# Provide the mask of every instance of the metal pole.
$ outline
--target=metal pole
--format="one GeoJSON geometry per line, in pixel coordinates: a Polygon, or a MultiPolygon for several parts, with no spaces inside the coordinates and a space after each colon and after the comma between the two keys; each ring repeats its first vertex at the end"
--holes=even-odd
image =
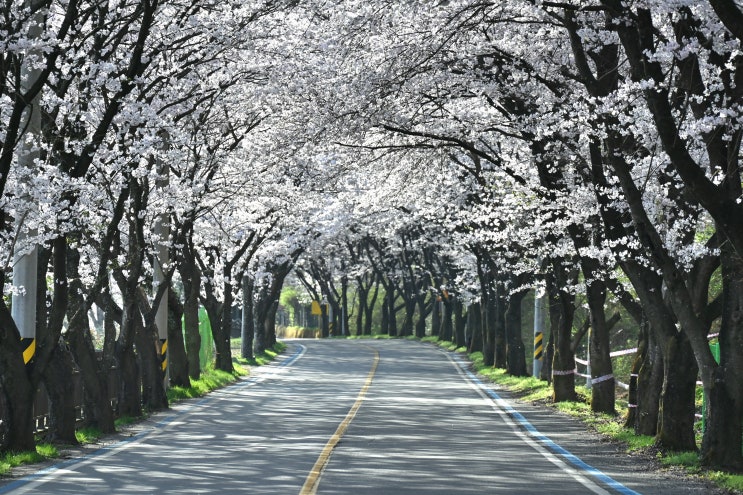
{"type": "MultiPolygon", "coordinates": [[[[28,228],[23,224],[28,221],[37,222],[33,217],[37,208],[30,195],[24,194],[18,198],[16,225],[17,236],[14,244],[12,281],[14,289],[11,299],[11,315],[20,333],[23,347],[23,358],[26,365],[30,364],[35,354],[36,312],[38,250],[34,239],[38,231],[34,228],[28,228]]],[[[29,178],[35,175],[36,160],[39,156],[37,137],[41,132],[40,94],[37,94],[23,112],[23,121],[20,126],[26,130],[21,137],[17,152],[17,162],[22,181],[27,187],[31,187],[29,178]]],[[[40,64],[34,65],[34,59],[43,58],[41,51],[33,48],[26,56],[21,69],[21,93],[25,94],[37,81],[41,73],[40,64]]],[[[28,33],[30,38],[39,38],[43,32],[44,18],[42,12],[37,12],[28,33]]]]}
{"type": "Polygon", "coordinates": [[[533,376],[538,378],[540,377],[543,363],[543,354],[544,348],[543,343],[543,339],[545,323],[544,302],[544,295],[537,289],[535,290],[534,307],[534,349],[533,372],[533,376]]]}
{"type": "MultiPolygon", "coordinates": [[[[169,249],[168,244],[170,232],[169,215],[167,211],[162,211],[155,221],[153,232],[157,243],[154,261],[153,286],[156,290],[163,283],[167,283],[165,279],[165,268],[169,263],[169,249]]],[[[160,301],[155,320],[160,344],[161,365],[164,376],[166,389],[169,383],[169,371],[167,355],[168,339],[168,288],[160,301]]],[[[162,158],[158,160],[156,187],[164,195],[164,189],[169,185],[168,166],[162,158]]],[[[162,149],[167,149],[168,143],[168,132],[164,131],[159,134],[163,140],[162,149]]]]}

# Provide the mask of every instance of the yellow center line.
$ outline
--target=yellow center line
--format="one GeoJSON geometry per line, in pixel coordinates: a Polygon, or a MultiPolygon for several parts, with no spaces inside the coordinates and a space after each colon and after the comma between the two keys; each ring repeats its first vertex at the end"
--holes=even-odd
{"type": "Polygon", "coordinates": [[[374,360],[365,382],[354,403],[344,419],[340,424],[325,446],[311,470],[300,492],[300,495],[314,495],[318,488],[320,476],[328,463],[332,452],[344,434],[360,407],[371,384],[379,362],[379,352],[372,348],[374,355],[374,360]]]}

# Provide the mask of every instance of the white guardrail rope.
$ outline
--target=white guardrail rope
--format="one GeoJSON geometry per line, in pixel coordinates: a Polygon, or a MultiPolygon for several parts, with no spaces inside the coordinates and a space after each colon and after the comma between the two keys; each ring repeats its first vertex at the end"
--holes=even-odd
{"type": "MultiPolygon", "coordinates": [[[[578,376],[591,380],[591,384],[600,383],[615,377],[612,375],[606,375],[592,379],[590,375],[586,374],[578,373],[576,370],[576,376],[578,376]]],[[[636,353],[638,349],[636,348],[629,349],[621,350],[610,353],[610,357],[614,357],[636,353]]],[[[627,384],[615,379],[615,384],[627,390],[629,389],[629,384],[627,384]]],[[[576,357],[575,360],[576,363],[584,366],[588,366],[588,361],[576,357]]]]}

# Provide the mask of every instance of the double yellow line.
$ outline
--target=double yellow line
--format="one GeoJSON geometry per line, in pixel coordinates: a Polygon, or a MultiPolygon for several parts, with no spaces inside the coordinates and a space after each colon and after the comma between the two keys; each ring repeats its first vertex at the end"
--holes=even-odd
{"type": "Polygon", "coordinates": [[[371,348],[374,353],[374,359],[371,369],[366,378],[366,380],[353,405],[325,446],[310,472],[300,492],[300,495],[314,495],[318,487],[320,477],[327,464],[334,449],[344,434],[360,407],[371,384],[379,362],[379,352],[375,349],[371,348]]]}

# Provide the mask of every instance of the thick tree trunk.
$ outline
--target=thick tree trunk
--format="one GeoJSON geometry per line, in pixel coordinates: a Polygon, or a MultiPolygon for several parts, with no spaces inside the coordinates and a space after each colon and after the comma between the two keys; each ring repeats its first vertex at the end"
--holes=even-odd
{"type": "Polygon", "coordinates": [[[219,370],[231,373],[234,371],[231,349],[232,310],[233,302],[232,283],[225,283],[223,289],[223,300],[219,317],[219,324],[212,324],[212,333],[214,338],[215,350],[215,368],[219,370]]]}
{"type": "Polygon", "coordinates": [[[49,401],[49,427],[46,437],[46,441],[75,445],[79,444],[75,435],[76,425],[76,410],[73,375],[73,357],[65,346],[58,344],[52,354],[49,362],[43,373],[42,379],[49,401]]]}
{"type": "Polygon", "coordinates": [[[610,354],[609,330],[605,313],[606,291],[605,283],[599,280],[593,280],[587,285],[586,294],[590,313],[591,331],[589,341],[592,388],[591,408],[593,412],[615,415],[615,382],[610,354]]]}
{"type": "Polygon", "coordinates": [[[271,305],[267,314],[264,321],[265,335],[266,345],[268,349],[274,347],[277,341],[276,338],[275,323],[276,313],[278,309],[279,302],[276,299],[271,305]]]}
{"type": "Polygon", "coordinates": [[[493,325],[494,343],[494,367],[502,369],[507,369],[508,365],[508,346],[506,328],[506,322],[507,300],[503,293],[503,289],[495,282],[492,294],[493,314],[489,313],[491,320],[488,324],[493,325]]]}
{"type": "MultiPolygon", "coordinates": [[[[321,335],[323,339],[329,337],[329,320],[328,305],[324,304],[321,304],[321,335]]],[[[266,344],[269,346],[270,348],[270,344],[266,344]]]]}
{"type": "Polygon", "coordinates": [[[76,364],[80,370],[84,390],[88,400],[84,413],[86,425],[97,427],[104,433],[111,433],[115,431],[114,420],[114,413],[110,401],[111,393],[108,379],[110,371],[106,365],[109,361],[104,359],[102,362],[97,359],[94,346],[90,336],[89,324],[87,314],[84,310],[84,301],[82,297],[82,285],[77,277],[77,253],[70,249],[70,272],[73,278],[70,284],[70,304],[68,308],[68,327],[65,338],[76,364]]]}
{"type": "Polygon", "coordinates": [[[26,384],[19,383],[24,379],[13,380],[15,373],[6,373],[2,388],[4,393],[4,401],[7,407],[7,417],[9,421],[9,426],[7,432],[7,441],[4,447],[6,452],[35,451],[34,424],[32,416],[29,412],[35,396],[35,391],[29,386],[30,382],[26,378],[26,384]]]}
{"type": "MultiPolygon", "coordinates": [[[[364,335],[372,335],[373,321],[373,315],[374,309],[377,303],[379,292],[379,283],[377,282],[371,297],[371,300],[367,303],[365,307],[364,326],[364,335]]],[[[337,318],[338,312],[336,311],[335,317],[337,318]]]]}
{"type": "MultiPolygon", "coordinates": [[[[344,337],[348,336],[349,325],[348,308],[348,280],[346,276],[343,276],[341,280],[341,299],[339,320],[340,324],[340,328],[337,329],[338,333],[344,337]]],[[[382,329],[382,334],[388,334],[388,325],[382,329]]],[[[383,326],[387,323],[383,321],[382,324],[383,326]]],[[[384,316],[382,318],[384,321],[384,316]]]]}
{"type": "Polygon", "coordinates": [[[644,317],[641,323],[638,344],[638,351],[633,362],[630,389],[629,406],[625,425],[634,430],[635,434],[653,436],[657,434],[660,398],[663,382],[663,359],[661,350],[654,333],[650,328],[650,322],[644,317]]]}
{"type": "Polygon", "coordinates": [[[674,335],[668,337],[661,343],[664,363],[664,374],[663,387],[659,409],[659,421],[656,439],[658,444],[670,450],[680,451],[697,450],[694,432],[695,410],[695,393],[698,370],[690,345],[686,336],[678,332],[674,335]]]}
{"type": "Polygon", "coordinates": [[[400,333],[400,336],[406,337],[414,334],[414,326],[413,321],[415,312],[416,302],[415,298],[404,298],[404,304],[405,314],[402,326],[400,333]]]}
{"type": "Polygon", "coordinates": [[[241,328],[241,356],[245,359],[254,359],[253,348],[255,329],[253,314],[254,312],[254,303],[253,298],[254,290],[253,279],[246,275],[242,279],[242,298],[243,302],[241,328]]]}
{"type": "Polygon", "coordinates": [[[188,373],[191,378],[197,380],[200,376],[200,365],[201,335],[199,329],[199,295],[201,283],[201,274],[193,257],[184,254],[179,265],[179,269],[184,288],[183,320],[183,324],[185,335],[185,342],[188,365],[188,373]]]}
{"type": "Polygon", "coordinates": [[[505,320],[507,347],[507,373],[514,376],[528,376],[526,361],[526,350],[523,342],[522,333],[522,317],[521,304],[524,297],[528,294],[528,290],[523,290],[509,295],[508,307],[506,311],[505,320]]]}
{"type": "Polygon", "coordinates": [[[441,339],[448,342],[453,341],[453,324],[452,320],[453,316],[453,305],[452,296],[447,296],[443,302],[443,313],[441,316],[441,339]]]}
{"type": "MultiPolygon", "coordinates": [[[[120,380],[119,384],[118,399],[118,415],[121,417],[138,417],[142,415],[141,375],[136,356],[133,349],[125,349],[117,342],[118,367],[120,380]]],[[[92,391],[86,389],[87,393],[92,393],[92,391]]]]}
{"type": "Polygon", "coordinates": [[[135,339],[141,372],[142,382],[142,404],[145,410],[150,411],[155,411],[169,408],[165,392],[164,383],[164,375],[161,366],[158,349],[158,336],[156,326],[146,326],[141,323],[141,320],[137,320],[136,327],[135,339]]]}
{"type": "Polygon", "coordinates": [[[720,345],[720,365],[713,369],[711,380],[703,380],[707,397],[706,430],[703,438],[701,457],[705,465],[738,470],[743,468],[741,437],[743,409],[743,355],[740,351],[743,346],[743,260],[729,243],[722,243],[721,248],[721,266],[723,285],[723,299],[722,318],[719,337],[720,345]]]}
{"type": "Polygon", "coordinates": [[[357,293],[359,305],[356,316],[356,336],[362,336],[364,333],[364,318],[367,314],[366,309],[368,302],[368,288],[364,286],[363,279],[362,277],[357,277],[357,293]]]}
{"type": "Polygon", "coordinates": [[[465,334],[465,328],[467,319],[465,315],[465,308],[459,298],[454,298],[454,337],[457,348],[465,347],[467,344],[465,334]]]}
{"type": "Polygon", "coordinates": [[[418,296],[416,298],[418,309],[418,318],[415,325],[415,336],[419,338],[423,338],[426,334],[426,319],[427,313],[425,296],[418,296]]]}
{"type": "Polygon", "coordinates": [[[388,334],[394,337],[398,336],[397,313],[395,309],[395,291],[392,287],[387,294],[388,307],[389,313],[388,330],[388,334]]]}
{"type": "Polygon", "coordinates": [[[382,335],[390,335],[390,315],[389,302],[386,296],[383,301],[380,326],[380,330],[382,335]]]}
{"type": "Polygon", "coordinates": [[[128,301],[124,294],[124,314],[122,318],[121,330],[117,341],[116,350],[120,381],[118,395],[118,416],[139,417],[142,413],[142,387],[141,372],[134,346],[136,339],[137,328],[141,323],[141,318],[136,302],[128,301]]]}
{"type": "Polygon", "coordinates": [[[189,370],[189,365],[183,338],[183,331],[181,322],[183,318],[183,307],[178,300],[177,296],[173,290],[169,290],[168,293],[169,302],[168,307],[168,346],[167,355],[169,382],[170,386],[178,386],[187,388],[191,386],[188,370],[189,370]]]}
{"type": "Polygon", "coordinates": [[[437,337],[441,335],[441,331],[442,313],[440,309],[441,305],[440,298],[438,298],[433,304],[431,316],[431,335],[437,337]]]}
{"type": "Polygon", "coordinates": [[[493,366],[495,363],[495,356],[496,352],[495,339],[496,304],[491,293],[483,297],[481,306],[482,314],[481,318],[483,331],[482,334],[482,342],[483,364],[486,366],[493,366]]]}
{"type": "Polygon", "coordinates": [[[577,400],[577,395],[575,389],[575,358],[572,346],[572,327],[575,308],[574,303],[574,296],[558,288],[554,287],[554,283],[548,283],[550,320],[551,332],[554,337],[554,352],[552,360],[553,392],[553,401],[556,402],[577,400]]]}
{"type": "Polygon", "coordinates": [[[482,305],[478,302],[474,302],[469,306],[467,313],[467,328],[468,352],[483,352],[482,312],[482,305]]]}

